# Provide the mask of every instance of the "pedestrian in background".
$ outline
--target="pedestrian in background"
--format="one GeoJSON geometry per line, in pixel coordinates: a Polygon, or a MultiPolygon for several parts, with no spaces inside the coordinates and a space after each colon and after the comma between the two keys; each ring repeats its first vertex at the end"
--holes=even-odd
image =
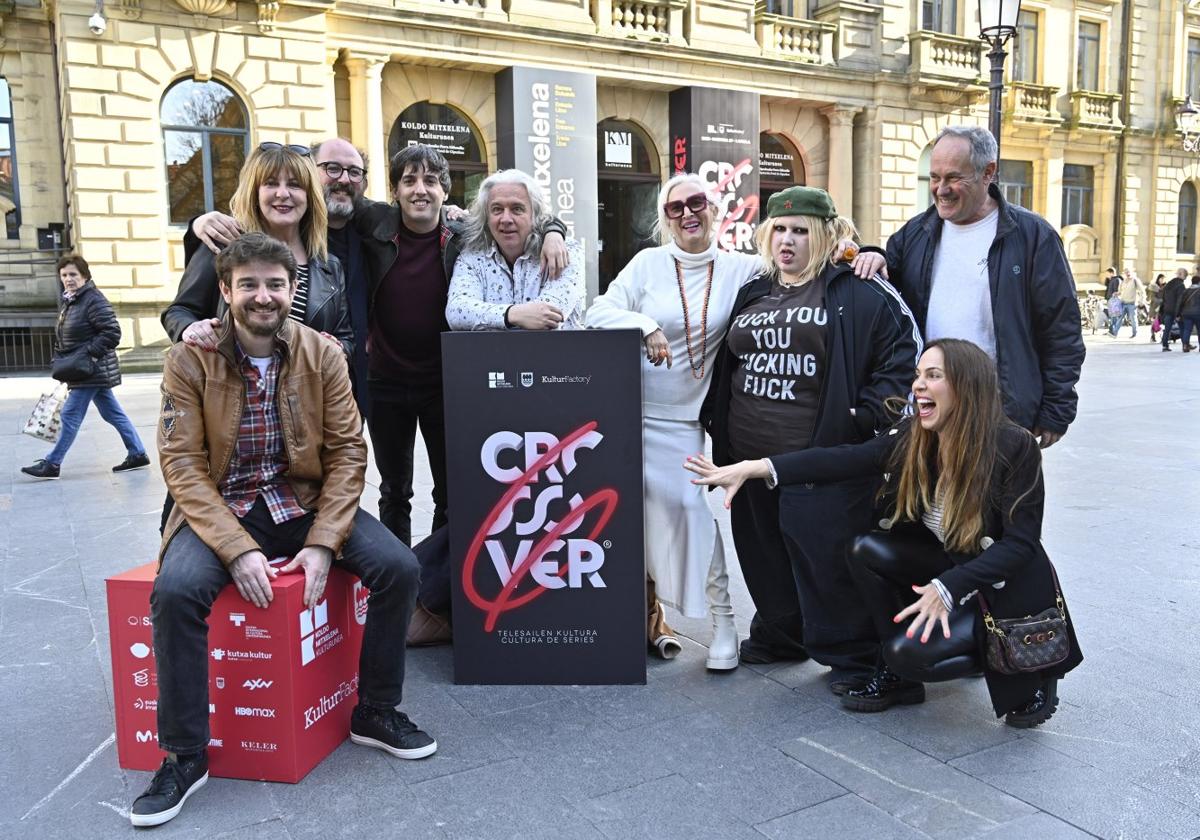
{"type": "Polygon", "coordinates": [[[1190,343],[1192,330],[1196,329],[1200,334],[1200,275],[1194,275],[1191,279],[1191,284],[1183,293],[1180,301],[1179,316],[1182,320],[1181,337],[1184,352],[1190,352],[1197,348],[1190,343]]]}
{"type": "Polygon", "coordinates": [[[1161,328],[1160,310],[1161,306],[1161,298],[1165,285],[1165,274],[1159,273],[1155,279],[1154,283],[1147,288],[1148,305],[1147,309],[1151,327],[1150,343],[1155,343],[1158,339],[1157,333],[1161,328]]]}
{"type": "Polygon", "coordinates": [[[94,402],[102,418],[116,429],[127,451],[126,459],[112,468],[113,473],[146,468],[150,462],[136,430],[111,390],[122,382],[115,349],[120,342],[121,330],[112,307],[102,292],[94,285],[88,264],[81,256],[65,256],[58,263],[60,292],[58,317],[55,336],[56,357],[64,357],[76,351],[91,360],[94,374],[79,381],[68,382],[69,394],[62,409],[60,438],[50,453],[30,466],[21,468],[21,472],[39,479],[59,479],[62,463],[76,436],[90,405],[94,402]]]}
{"type": "Polygon", "coordinates": [[[1181,267],[1176,270],[1174,277],[1166,283],[1162,292],[1159,313],[1163,328],[1162,345],[1163,352],[1169,352],[1173,325],[1178,318],[1181,299],[1187,285],[1188,272],[1186,268],[1181,267]]]}
{"type": "Polygon", "coordinates": [[[1120,315],[1112,319],[1110,323],[1110,333],[1113,338],[1117,337],[1123,320],[1128,320],[1132,330],[1131,338],[1136,338],[1138,317],[1138,301],[1144,297],[1144,284],[1131,268],[1126,268],[1117,293],[1120,302],[1121,310],[1120,315]]]}

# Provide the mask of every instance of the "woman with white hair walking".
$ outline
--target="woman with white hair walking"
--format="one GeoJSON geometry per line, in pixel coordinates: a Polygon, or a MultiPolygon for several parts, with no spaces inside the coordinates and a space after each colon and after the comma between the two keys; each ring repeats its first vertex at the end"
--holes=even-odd
{"type": "Polygon", "coordinates": [[[659,599],[691,618],[711,613],[715,629],[706,664],[709,669],[726,670],[738,667],[738,641],[730,599],[723,546],[703,490],[690,484],[680,468],[688,456],[704,449],[704,434],[699,421],[700,407],[709,386],[713,361],[725,332],[738,290],[759,271],[755,256],[721,251],[716,244],[716,208],[703,181],[697,175],[683,174],[669,179],[660,192],[658,230],[661,246],[640,251],[587,310],[588,328],[637,328],[643,333],[646,355],[643,371],[645,542],[648,583],[648,641],[664,659],[677,655],[681,647],[665,620],[659,599]]]}

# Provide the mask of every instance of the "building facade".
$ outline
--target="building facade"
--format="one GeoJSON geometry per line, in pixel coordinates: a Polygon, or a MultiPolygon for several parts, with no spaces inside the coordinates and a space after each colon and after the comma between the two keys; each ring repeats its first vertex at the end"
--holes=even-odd
{"type": "MultiPolygon", "coordinates": [[[[52,324],[55,284],[46,264],[58,242],[82,253],[119,313],[126,363],[153,365],[168,341],[157,320],[182,275],[182,234],[189,217],[226,206],[246,152],[260,141],[304,143],[340,133],[369,154],[369,197],[387,199],[387,158],[410,141],[436,144],[453,163],[453,201],[466,203],[485,172],[523,160],[512,111],[523,106],[503,71],[515,66],[546,72],[553,145],[592,155],[578,207],[593,238],[589,284],[597,291],[649,237],[657,187],[685,158],[684,149],[727,142],[729,159],[709,169],[714,187],[729,191],[728,213],[751,225],[756,204],[784,184],[803,183],[827,188],[869,242],[881,242],[928,203],[929,142],[948,123],[987,124],[986,64],[976,4],[960,0],[768,0],[464,0],[41,0],[0,0],[0,208],[6,215],[6,238],[0,238],[0,335],[52,324]],[[569,74],[573,86],[557,85],[555,73],[569,74]],[[716,88],[728,98],[704,98],[716,88]]],[[[1000,179],[1007,196],[1058,225],[1082,291],[1112,263],[1132,266],[1144,276],[1196,264],[1198,161],[1182,150],[1173,113],[1187,94],[1200,95],[1200,7],[1156,0],[1026,0],[1009,52],[1000,179]]]]}

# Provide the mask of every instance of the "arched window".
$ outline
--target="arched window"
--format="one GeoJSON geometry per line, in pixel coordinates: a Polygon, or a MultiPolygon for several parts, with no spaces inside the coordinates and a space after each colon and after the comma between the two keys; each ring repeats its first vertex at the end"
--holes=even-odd
{"type": "Polygon", "coordinates": [[[917,194],[915,206],[917,211],[925,211],[932,203],[930,184],[930,172],[933,143],[930,143],[922,153],[918,162],[917,194]]]}
{"type": "Polygon", "coordinates": [[[1179,193],[1177,221],[1177,243],[1176,252],[1182,254],[1196,254],[1197,195],[1197,190],[1191,181],[1183,183],[1179,193]]]}
{"type": "Polygon", "coordinates": [[[240,170],[248,152],[249,138],[247,115],[244,106],[231,89],[216,81],[200,82],[185,78],[171,86],[164,95],[160,114],[166,158],[169,212],[169,223],[186,224],[191,218],[213,210],[228,212],[229,202],[236,188],[240,170]]]}
{"type": "Polygon", "coordinates": [[[20,205],[17,180],[17,170],[15,152],[15,135],[13,121],[11,94],[7,80],[0,76],[0,212],[4,212],[5,230],[5,239],[19,239],[20,205]]]}
{"type": "Polygon", "coordinates": [[[764,215],[769,197],[774,193],[793,186],[806,184],[806,174],[802,157],[793,144],[783,135],[767,132],[762,132],[759,139],[760,145],[759,158],[760,218],[764,215]]]}
{"type": "Polygon", "coordinates": [[[392,127],[389,138],[388,160],[402,149],[419,143],[437,149],[448,161],[451,177],[451,189],[446,202],[465,208],[473,201],[480,185],[488,173],[481,142],[474,127],[462,112],[451,106],[422,101],[409,106],[397,118],[392,127]]]}

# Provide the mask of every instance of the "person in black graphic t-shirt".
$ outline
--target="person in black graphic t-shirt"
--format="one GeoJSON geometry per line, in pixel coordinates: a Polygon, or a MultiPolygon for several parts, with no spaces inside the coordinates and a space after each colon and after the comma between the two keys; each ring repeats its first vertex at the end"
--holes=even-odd
{"type": "MultiPolygon", "coordinates": [[[[858,234],[851,221],[838,217],[832,201],[824,190],[795,186],[772,196],[757,237],[766,270],[741,290],[701,417],[712,437],[714,462],[721,465],[805,448],[866,441],[889,422],[883,401],[906,394],[921,343],[914,321],[895,290],[881,279],[859,282],[848,263],[835,262],[841,240],[858,234]]],[[[757,611],[741,653],[742,662],[814,659],[833,668],[829,687],[838,695],[869,680],[879,657],[879,639],[844,564],[847,542],[867,527],[878,480],[873,478],[818,486],[790,486],[780,491],[774,483],[748,482],[732,500],[732,530],[740,564],[757,611]]]]}

